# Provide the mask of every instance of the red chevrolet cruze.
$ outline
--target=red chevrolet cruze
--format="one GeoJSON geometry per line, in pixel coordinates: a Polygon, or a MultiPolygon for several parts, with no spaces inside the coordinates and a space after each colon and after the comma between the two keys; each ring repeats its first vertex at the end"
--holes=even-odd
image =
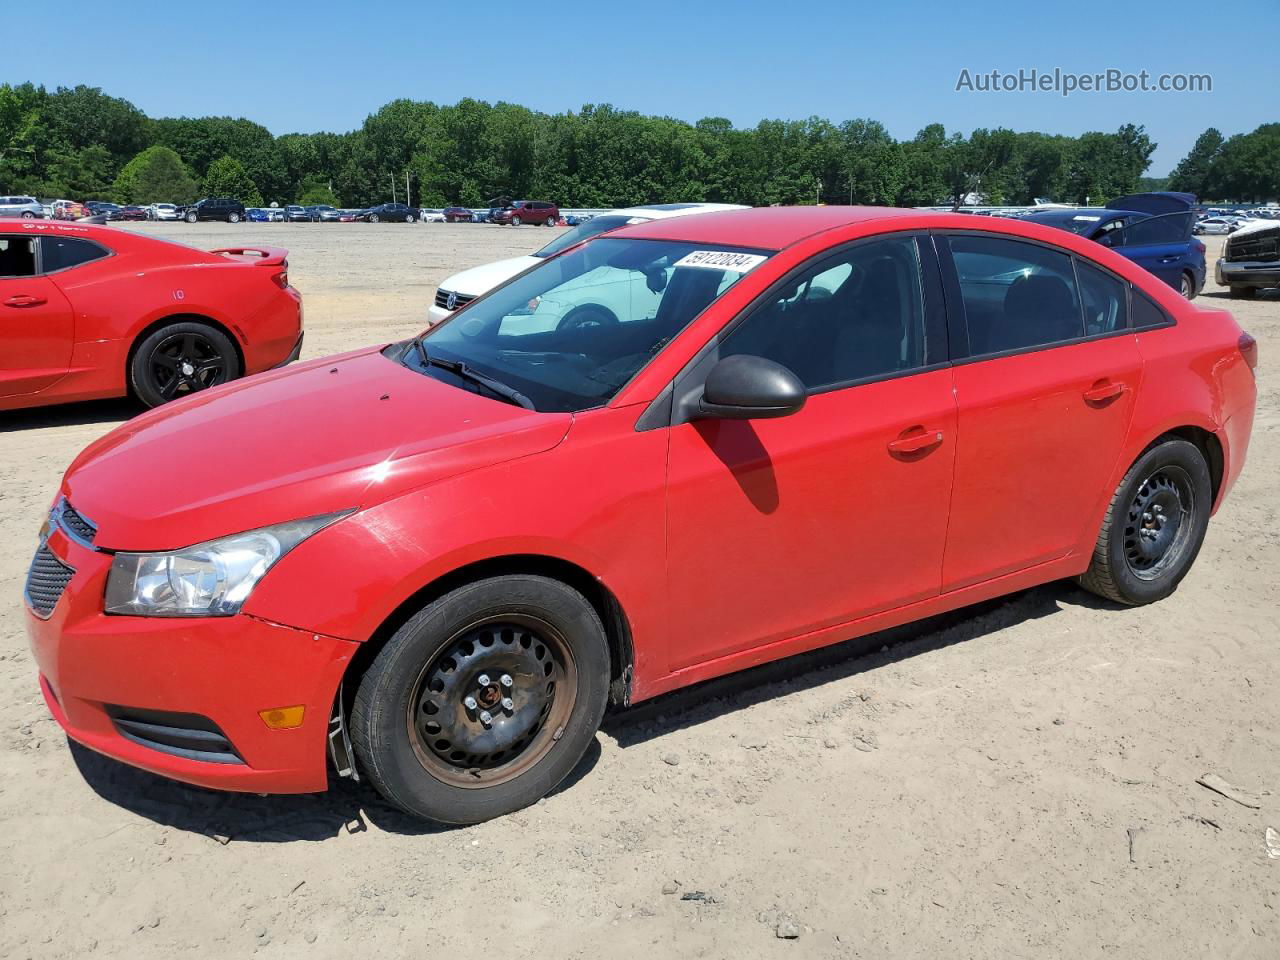
{"type": "Polygon", "coordinates": [[[1210,518],[1241,472],[1254,413],[1256,345],[1224,311],[1198,309],[1120,255],[1071,234],[1014,221],[872,208],[759,209],[656,221],[597,237],[519,276],[416,339],[307,363],[208,391],[138,417],[88,447],[65,473],[26,583],[27,622],[48,708],[75,741],[136,766],[195,784],[263,793],[324,790],[328,755],[338,773],[366,777],[389,799],[412,813],[454,823],[479,821],[527,805],[552,789],[577,764],[606,710],[718,675],[1064,577],[1118,603],[1143,604],[1169,596],[1193,564],[1210,518]],[[557,320],[606,299],[611,319],[589,324],[557,320]]]}
{"type": "Polygon", "coordinates": [[[131,395],[151,406],[296,359],[302,340],[301,297],[288,283],[286,250],[275,248],[236,248],[208,252],[106,226],[26,220],[0,220],[0,411],[72,401],[131,395]]]}

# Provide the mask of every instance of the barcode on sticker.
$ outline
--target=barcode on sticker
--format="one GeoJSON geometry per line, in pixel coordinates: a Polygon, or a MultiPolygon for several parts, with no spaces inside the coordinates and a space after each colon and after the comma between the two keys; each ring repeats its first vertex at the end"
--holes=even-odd
{"type": "Polygon", "coordinates": [[[766,256],[726,251],[701,250],[688,253],[674,264],[675,268],[692,267],[725,270],[741,273],[747,272],[766,260],[766,256]]]}

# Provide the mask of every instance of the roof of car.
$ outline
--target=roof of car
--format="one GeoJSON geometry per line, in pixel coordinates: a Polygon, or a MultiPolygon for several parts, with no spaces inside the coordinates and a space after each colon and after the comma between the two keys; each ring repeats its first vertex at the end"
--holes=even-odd
{"type": "Polygon", "coordinates": [[[816,233],[861,222],[900,217],[924,216],[926,212],[910,209],[863,206],[803,206],[757,208],[657,219],[621,228],[610,236],[618,236],[750,247],[759,249],[780,250],[816,233]]]}

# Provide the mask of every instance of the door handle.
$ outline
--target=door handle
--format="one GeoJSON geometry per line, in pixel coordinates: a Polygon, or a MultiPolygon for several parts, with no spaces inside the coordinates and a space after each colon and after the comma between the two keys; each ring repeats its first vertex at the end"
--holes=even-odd
{"type": "Polygon", "coordinates": [[[1174,263],[1178,261],[1179,257],[1175,255],[1172,255],[1159,258],[1159,262],[1163,264],[1174,263]]]}
{"type": "Polygon", "coordinates": [[[927,431],[915,427],[913,431],[888,443],[887,448],[892,454],[913,454],[929,449],[943,442],[943,433],[939,431],[927,431]],[[917,429],[921,432],[913,432],[917,429]]]}
{"type": "Polygon", "coordinates": [[[1083,396],[1086,401],[1092,403],[1103,403],[1117,397],[1124,392],[1125,388],[1123,383],[1102,380],[1084,392],[1083,396]]]}
{"type": "Polygon", "coordinates": [[[46,298],[37,296],[27,295],[16,295],[8,298],[4,301],[5,305],[15,307],[26,307],[44,304],[47,302],[46,298]]]}

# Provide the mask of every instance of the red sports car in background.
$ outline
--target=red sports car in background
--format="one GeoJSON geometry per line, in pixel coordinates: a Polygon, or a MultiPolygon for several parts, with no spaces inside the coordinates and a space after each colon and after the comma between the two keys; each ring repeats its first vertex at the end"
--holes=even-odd
{"type": "Polygon", "coordinates": [[[286,250],[270,247],[220,250],[208,252],[104,226],[0,219],[0,410],[131,394],[151,406],[296,359],[302,340],[300,294],[288,284],[286,250]]]}
{"type": "Polygon", "coordinates": [[[73,739],[128,763],[194,784],[260,793],[325,790],[328,750],[338,774],[366,777],[390,801],[415,814],[453,823],[481,821],[535,802],[570,774],[593,739],[608,701],[626,704],[726,673],[1069,576],[1107,599],[1134,606],[1167,598],[1191,568],[1208,524],[1243,467],[1255,409],[1257,345],[1224,310],[1201,309],[1118,253],[1068,232],[1012,220],[876,208],[763,208],[656,220],[596,237],[522,273],[414,339],[276,371],[140,417],[89,445],[65,473],[26,582],[26,621],[48,709],[73,739]],[[566,323],[613,283],[630,290],[611,322],[566,323]],[[157,463],[216,463],[175,476],[157,463]]]}

